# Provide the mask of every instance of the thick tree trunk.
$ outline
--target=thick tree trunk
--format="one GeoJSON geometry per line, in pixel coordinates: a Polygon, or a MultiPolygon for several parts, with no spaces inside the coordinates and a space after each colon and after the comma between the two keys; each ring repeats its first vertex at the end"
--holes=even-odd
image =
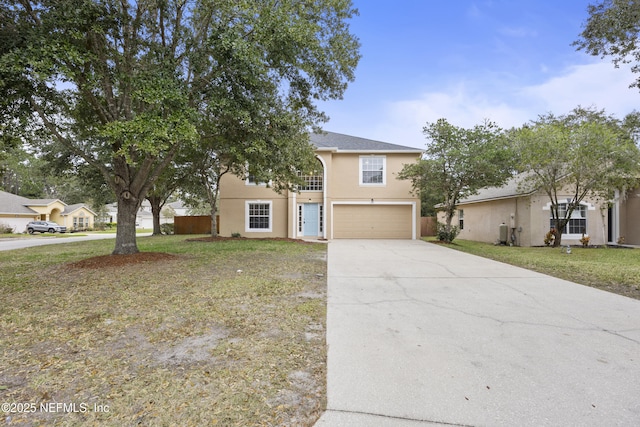
{"type": "Polygon", "coordinates": [[[561,246],[562,232],[562,231],[557,228],[556,227],[554,234],[555,237],[553,247],[559,247],[561,246]]]}
{"type": "Polygon", "coordinates": [[[146,198],[150,203],[152,211],[153,223],[153,236],[162,234],[160,226],[160,219],[162,207],[163,206],[162,201],[160,197],[155,197],[151,196],[146,198]]]}
{"type": "Polygon", "coordinates": [[[217,229],[217,225],[216,208],[217,207],[213,206],[210,213],[211,217],[211,235],[212,237],[216,237],[218,236],[217,229]]]}
{"type": "Polygon", "coordinates": [[[119,196],[118,198],[117,225],[115,248],[112,254],[116,255],[131,254],[139,252],[136,241],[136,216],[139,208],[139,204],[134,198],[126,198],[119,196]]]}

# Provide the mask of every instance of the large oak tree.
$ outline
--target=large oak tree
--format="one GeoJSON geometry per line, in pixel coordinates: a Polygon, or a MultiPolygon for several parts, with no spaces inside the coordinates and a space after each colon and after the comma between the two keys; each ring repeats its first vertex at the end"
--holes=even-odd
{"type": "MultiPolygon", "coordinates": [[[[359,58],[357,39],[349,32],[348,21],[356,13],[349,0],[257,0],[253,1],[219,0],[23,0],[0,2],[0,105],[4,122],[2,134],[19,134],[28,141],[41,141],[43,150],[54,140],[100,172],[115,194],[118,204],[118,227],[114,255],[138,252],[135,235],[135,217],[139,206],[160,175],[181,151],[199,145],[205,137],[215,142],[217,135],[204,133],[203,129],[218,130],[226,121],[251,129],[265,125],[263,113],[274,117],[281,111],[294,120],[300,133],[326,118],[315,106],[315,101],[340,98],[353,74],[359,58]]],[[[231,140],[238,148],[256,154],[251,160],[260,165],[259,152],[286,153],[308,146],[304,138],[272,138],[267,127],[248,140],[231,140]]]]}
{"type": "MultiPolygon", "coordinates": [[[[573,43],[579,50],[583,50],[592,55],[602,57],[611,57],[614,64],[617,68],[620,64],[632,64],[632,72],[636,73],[640,72],[640,0],[604,0],[588,6],[589,15],[578,40],[573,43]]],[[[640,77],[631,85],[640,88],[640,77]]]]}

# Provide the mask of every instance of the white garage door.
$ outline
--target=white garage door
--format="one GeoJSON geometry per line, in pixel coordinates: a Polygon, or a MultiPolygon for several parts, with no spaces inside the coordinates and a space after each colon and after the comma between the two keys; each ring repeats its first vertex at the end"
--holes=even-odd
{"type": "Polygon", "coordinates": [[[363,238],[382,239],[412,239],[412,205],[333,205],[333,238],[352,238],[359,239],[363,238]]]}

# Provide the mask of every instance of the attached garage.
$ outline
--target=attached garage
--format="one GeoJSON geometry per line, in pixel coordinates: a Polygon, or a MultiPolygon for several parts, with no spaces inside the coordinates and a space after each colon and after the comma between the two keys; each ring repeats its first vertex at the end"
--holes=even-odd
{"type": "Polygon", "coordinates": [[[414,239],[414,204],[334,204],[333,209],[333,234],[332,238],[339,239],[414,239]]]}

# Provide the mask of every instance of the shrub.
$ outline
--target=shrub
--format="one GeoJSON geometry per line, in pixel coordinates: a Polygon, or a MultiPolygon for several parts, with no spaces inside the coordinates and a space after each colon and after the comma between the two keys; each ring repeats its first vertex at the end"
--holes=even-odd
{"type": "Polygon", "coordinates": [[[544,240],[545,247],[546,246],[550,246],[555,240],[555,238],[554,229],[551,229],[550,231],[546,233],[544,240]]]}
{"type": "Polygon", "coordinates": [[[174,234],[174,224],[172,223],[165,223],[160,225],[160,229],[161,233],[168,235],[174,234]]]}
{"type": "Polygon", "coordinates": [[[14,231],[13,227],[5,223],[0,223],[0,234],[12,234],[14,231]]]}
{"type": "Polygon", "coordinates": [[[450,243],[456,238],[459,233],[459,228],[456,226],[451,226],[450,231],[447,231],[445,224],[438,222],[437,225],[437,238],[441,241],[450,243]]]}
{"type": "Polygon", "coordinates": [[[235,232],[231,234],[231,237],[236,238],[240,238],[241,236],[241,234],[237,232],[235,232]]]}

